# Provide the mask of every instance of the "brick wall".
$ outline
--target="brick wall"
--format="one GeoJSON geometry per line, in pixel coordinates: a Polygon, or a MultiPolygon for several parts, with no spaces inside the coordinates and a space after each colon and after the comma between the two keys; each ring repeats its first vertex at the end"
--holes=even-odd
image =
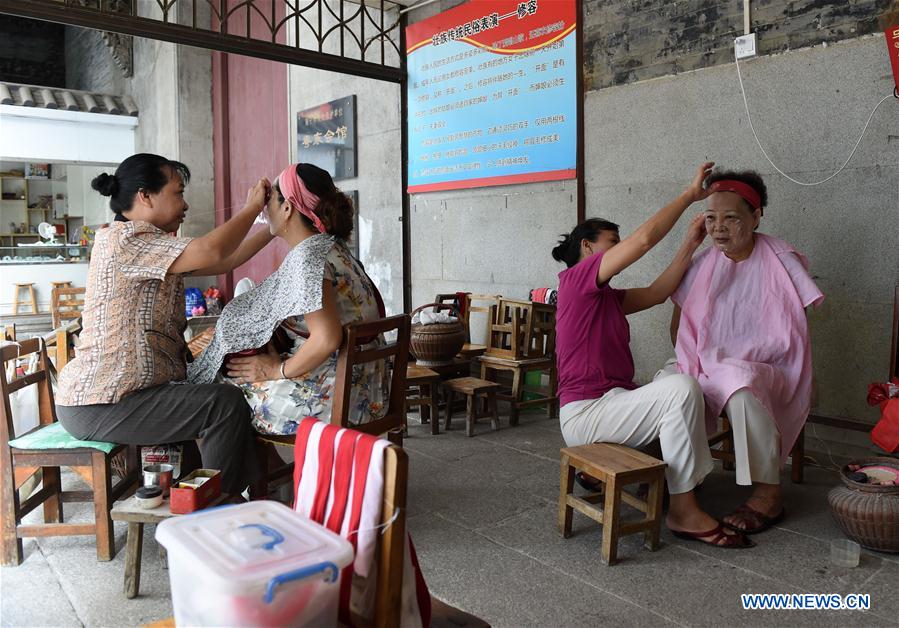
{"type": "Polygon", "coordinates": [[[129,81],[123,77],[122,72],[116,65],[111,52],[104,41],[99,31],[79,27],[65,26],[65,57],[67,61],[65,68],[66,76],[66,88],[115,94],[126,94],[129,81]]]}
{"type": "MultiPolygon", "coordinates": [[[[733,39],[743,33],[743,0],[584,0],[584,41],[585,87],[588,91],[730,62],[733,58],[733,39]]],[[[892,4],[891,0],[752,0],[750,13],[753,32],[757,32],[759,53],[768,54],[851,38],[882,30],[879,20],[892,4]]]]}

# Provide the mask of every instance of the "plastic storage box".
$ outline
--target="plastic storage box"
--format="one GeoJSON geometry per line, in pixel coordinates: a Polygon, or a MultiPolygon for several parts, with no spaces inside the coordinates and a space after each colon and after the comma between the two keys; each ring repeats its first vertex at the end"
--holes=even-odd
{"type": "Polygon", "coordinates": [[[232,506],[224,506],[166,520],[158,525],[155,538],[167,549],[175,619],[178,626],[336,626],[338,617],[339,573],[353,558],[353,549],[348,541],[277,502],[260,501],[232,506]]]}

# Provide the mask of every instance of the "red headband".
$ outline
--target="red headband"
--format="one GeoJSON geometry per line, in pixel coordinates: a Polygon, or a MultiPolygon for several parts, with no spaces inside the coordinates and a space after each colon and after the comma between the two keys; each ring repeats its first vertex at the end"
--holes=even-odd
{"type": "Polygon", "coordinates": [[[283,170],[278,178],[279,187],[283,195],[300,213],[308,218],[320,233],[326,233],[326,229],[320,218],[314,213],[314,209],[318,205],[320,198],[308,189],[297,172],[297,164],[292,164],[283,170]]]}
{"type": "Polygon", "coordinates": [[[710,192],[731,192],[735,193],[748,202],[753,210],[761,209],[761,198],[758,192],[748,184],[740,181],[729,179],[722,179],[711,184],[709,188],[710,192]]]}

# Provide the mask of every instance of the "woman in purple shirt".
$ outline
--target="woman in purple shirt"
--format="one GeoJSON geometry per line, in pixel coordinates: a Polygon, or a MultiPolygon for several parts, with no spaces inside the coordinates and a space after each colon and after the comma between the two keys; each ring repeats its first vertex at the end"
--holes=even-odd
{"type": "Polygon", "coordinates": [[[683,375],[669,375],[639,388],[634,382],[634,365],[629,346],[630,330],[625,316],[663,303],[677,287],[694,254],[706,235],[702,215],[691,222],[687,237],[671,264],[648,288],[613,289],[609,280],[638,260],[663,239],[690,205],[709,196],[702,184],[714,164],[710,162],[701,166],[687,189],[622,241],[616,224],[594,218],[581,223],[553,249],[553,257],[569,267],[560,273],[556,323],[561,429],[567,445],[574,446],[596,442],[611,442],[639,448],[659,439],[667,467],[666,477],[671,498],[666,524],[679,537],[730,549],[753,546],[743,533],[729,530],[700,508],[693,490],[713,468],[704,425],[704,399],[696,379],[683,375]]]}

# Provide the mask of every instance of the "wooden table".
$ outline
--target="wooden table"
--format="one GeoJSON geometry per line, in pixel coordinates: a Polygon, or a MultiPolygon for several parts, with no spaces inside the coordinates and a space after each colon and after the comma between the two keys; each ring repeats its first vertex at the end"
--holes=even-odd
{"type": "MultiPolygon", "coordinates": [[[[161,505],[153,509],[144,509],[137,505],[136,497],[133,496],[125,500],[117,502],[109,513],[113,521],[123,521],[128,523],[125,560],[124,591],[126,597],[130,599],[138,595],[140,579],[143,535],[144,524],[157,524],[165,520],[179,515],[172,514],[169,509],[169,499],[164,500],[161,505]]],[[[228,499],[228,495],[221,495],[208,506],[211,507],[219,505],[228,499]]]]}

